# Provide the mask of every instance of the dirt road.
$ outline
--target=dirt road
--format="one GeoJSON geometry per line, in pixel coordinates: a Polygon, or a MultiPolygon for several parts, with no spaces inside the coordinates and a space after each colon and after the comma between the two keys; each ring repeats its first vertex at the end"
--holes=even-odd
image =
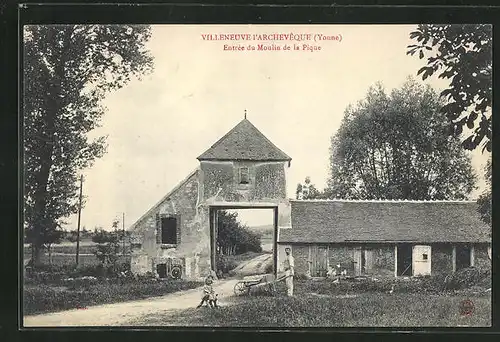
{"type": "MultiPolygon", "coordinates": [[[[118,326],[126,324],[129,321],[136,320],[143,316],[170,311],[174,312],[179,310],[196,307],[199,303],[201,298],[201,288],[198,288],[178,293],[174,293],[163,296],[128,302],[102,305],[89,307],[85,309],[78,309],[46,314],[27,316],[24,317],[24,327],[56,327],[95,326],[118,326]]],[[[224,305],[224,299],[233,295],[233,288],[237,280],[223,280],[218,282],[214,287],[219,296],[220,305],[224,305]]]]}
{"type": "Polygon", "coordinates": [[[273,263],[273,254],[263,254],[252,259],[244,262],[234,269],[233,272],[237,275],[245,276],[249,275],[264,274],[266,273],[266,268],[273,263]]]}

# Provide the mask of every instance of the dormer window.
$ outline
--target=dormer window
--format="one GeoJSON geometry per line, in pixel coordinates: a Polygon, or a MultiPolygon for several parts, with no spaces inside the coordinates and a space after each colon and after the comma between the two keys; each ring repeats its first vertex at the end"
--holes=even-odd
{"type": "Polygon", "coordinates": [[[239,170],[239,183],[242,184],[249,184],[249,171],[248,167],[240,167],[239,170]]]}

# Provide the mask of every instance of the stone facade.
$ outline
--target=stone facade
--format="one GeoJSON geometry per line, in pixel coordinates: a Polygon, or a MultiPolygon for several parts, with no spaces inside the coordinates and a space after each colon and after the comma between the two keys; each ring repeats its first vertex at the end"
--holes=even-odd
{"type": "Polygon", "coordinates": [[[285,169],[288,162],[280,161],[211,161],[200,161],[200,167],[189,176],[175,189],[142,217],[131,229],[133,242],[131,269],[136,275],[150,272],[157,273],[157,264],[181,263],[184,279],[200,279],[207,276],[215,267],[212,261],[210,208],[257,208],[262,206],[278,208],[278,226],[285,227],[290,225],[289,203],[286,197],[286,188],[285,169]],[[177,244],[161,244],[161,217],[177,217],[177,244]],[[248,182],[242,185],[240,177],[242,167],[248,171],[248,182]]]}
{"type": "Polygon", "coordinates": [[[209,272],[210,268],[209,258],[210,254],[210,233],[209,228],[205,223],[208,217],[208,209],[199,201],[200,195],[199,171],[197,169],[175,189],[141,218],[134,226],[132,230],[132,254],[131,269],[133,273],[156,272],[156,265],[161,264],[178,263],[182,265],[183,277],[188,278],[200,278],[201,274],[209,272]],[[177,220],[177,244],[163,244],[161,240],[161,227],[159,218],[175,216],[177,220]]]}
{"type": "Polygon", "coordinates": [[[492,265],[491,259],[490,258],[488,254],[488,248],[492,247],[486,244],[479,244],[474,246],[474,266],[484,269],[491,269],[492,265]]]}
{"type": "MultiPolygon", "coordinates": [[[[328,261],[327,268],[335,267],[340,264],[342,269],[346,269],[349,276],[355,275],[355,263],[357,262],[355,254],[355,250],[367,251],[366,258],[366,267],[361,274],[380,278],[395,277],[395,244],[328,244],[328,261]]],[[[279,255],[283,256],[285,247],[290,247],[295,258],[295,270],[297,275],[307,275],[311,273],[312,256],[311,254],[316,244],[287,243],[289,244],[279,244],[278,249],[279,255]]],[[[431,252],[432,256],[431,269],[431,275],[446,274],[451,274],[453,271],[453,244],[431,244],[431,252]]],[[[488,255],[488,244],[470,244],[474,249],[473,266],[484,269],[491,268],[491,261],[488,255]]]]}
{"type": "Polygon", "coordinates": [[[262,202],[279,204],[286,201],[286,197],[285,162],[265,162],[243,161],[200,161],[201,176],[203,187],[203,200],[209,202],[218,202],[243,203],[262,202]],[[244,168],[248,171],[248,182],[244,184],[240,183],[240,172],[244,168]]]}
{"type": "Polygon", "coordinates": [[[444,274],[449,274],[453,272],[453,246],[450,244],[438,244],[432,246],[432,263],[431,265],[432,269],[432,273],[437,274],[437,273],[444,274]]]}

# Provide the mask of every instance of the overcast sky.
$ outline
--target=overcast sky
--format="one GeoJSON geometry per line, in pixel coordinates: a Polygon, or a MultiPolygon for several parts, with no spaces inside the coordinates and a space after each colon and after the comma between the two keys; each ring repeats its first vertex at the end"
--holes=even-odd
{"type": "MultiPolygon", "coordinates": [[[[99,226],[109,229],[113,219],[125,213],[125,228],[133,223],[198,166],[197,157],[242,119],[246,108],[249,120],[283,151],[292,157],[287,186],[288,196],[293,198],[296,185],[308,175],[317,187],[324,188],[328,174],[328,151],[331,137],[339,127],[345,108],[363,98],[369,87],[380,80],[388,90],[400,86],[410,74],[414,76],[423,63],[419,58],[406,55],[406,46],[410,44],[409,33],[414,27],[410,25],[255,26],[188,26],[161,25],[153,27],[149,48],[155,60],[155,71],[140,81],[133,81],[126,87],[108,96],[105,101],[108,111],[103,118],[102,127],[93,132],[98,135],[108,135],[108,153],[85,172],[84,194],[88,201],[82,212],[82,225],[89,229],[99,226]],[[238,33],[277,33],[318,33],[326,35],[342,34],[342,42],[326,41],[321,43],[321,51],[223,51],[224,42],[203,40],[201,34],[238,33]]],[[[483,169],[487,156],[476,150],[473,154],[473,165],[481,177],[480,188],[474,196],[484,190],[483,169]]],[[[242,216],[244,223],[257,225],[270,223],[268,211],[256,216],[256,210],[242,216]]],[[[439,90],[447,84],[434,77],[425,81],[439,90]]],[[[68,229],[76,229],[76,220],[73,216],[69,221],[68,229]]]]}

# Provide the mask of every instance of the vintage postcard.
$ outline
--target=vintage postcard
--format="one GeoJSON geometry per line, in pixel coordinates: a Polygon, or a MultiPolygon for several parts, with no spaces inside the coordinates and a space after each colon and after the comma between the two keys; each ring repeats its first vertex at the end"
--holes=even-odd
{"type": "Polygon", "coordinates": [[[117,326],[122,327],[241,327],[260,328],[321,327],[491,327],[491,180],[492,26],[484,25],[81,25],[32,25],[23,27],[23,78],[22,91],[24,142],[24,236],[23,327],[117,326]]]}

